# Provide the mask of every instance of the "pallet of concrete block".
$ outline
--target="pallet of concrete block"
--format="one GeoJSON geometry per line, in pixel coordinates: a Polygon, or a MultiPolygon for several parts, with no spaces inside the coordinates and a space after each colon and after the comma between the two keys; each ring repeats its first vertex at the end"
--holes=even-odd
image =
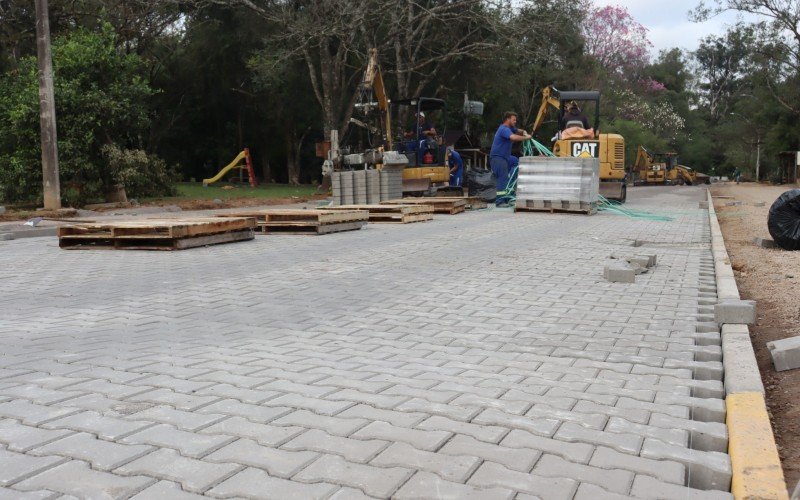
{"type": "Polygon", "coordinates": [[[255,219],[242,217],[223,219],[215,217],[192,217],[190,218],[158,219],[137,219],[113,221],[105,223],[75,223],[58,228],[59,247],[72,250],[87,249],[145,250],[178,250],[254,239],[255,219]]]}
{"type": "Polygon", "coordinates": [[[572,212],[590,214],[596,213],[599,196],[599,158],[567,157],[552,157],[538,156],[520,158],[516,191],[516,211],[572,212]]]}
{"type": "Polygon", "coordinates": [[[568,212],[581,213],[591,215],[597,213],[597,202],[565,201],[539,200],[518,200],[516,201],[515,212],[546,212],[551,213],[568,212]]]}
{"type": "Polygon", "coordinates": [[[365,210],[345,210],[337,211],[321,209],[268,209],[264,210],[241,211],[234,213],[219,214],[219,217],[251,217],[255,219],[262,234],[326,234],[346,231],[359,230],[368,222],[369,212],[365,210]]]}
{"type": "Polygon", "coordinates": [[[457,214],[465,211],[467,203],[466,198],[453,198],[421,197],[419,198],[406,198],[383,201],[381,205],[427,205],[433,207],[434,213],[439,214],[457,214]]]}
{"type": "Polygon", "coordinates": [[[328,207],[325,209],[338,211],[345,210],[365,210],[369,212],[369,222],[380,223],[407,223],[428,221],[433,219],[434,208],[430,205],[388,205],[364,205],[334,206],[328,207]]]}

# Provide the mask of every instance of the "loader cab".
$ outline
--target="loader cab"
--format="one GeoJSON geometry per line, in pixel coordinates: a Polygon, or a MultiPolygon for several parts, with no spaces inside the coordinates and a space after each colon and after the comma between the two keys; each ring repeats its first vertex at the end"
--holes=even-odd
{"type": "Polygon", "coordinates": [[[408,159],[408,165],[414,167],[426,167],[444,164],[445,148],[443,140],[446,131],[445,126],[447,118],[447,106],[443,99],[421,97],[412,99],[400,99],[391,101],[392,122],[400,125],[399,129],[395,131],[395,144],[398,151],[405,154],[408,159]],[[435,130],[435,136],[424,133],[431,125],[435,130]]]}
{"type": "Polygon", "coordinates": [[[600,118],[600,91],[564,91],[559,93],[559,123],[561,123],[568,111],[569,104],[574,101],[578,104],[582,112],[590,121],[589,126],[595,131],[595,135],[599,134],[600,118]]]}
{"type": "Polygon", "coordinates": [[[565,157],[593,157],[599,159],[600,167],[600,194],[609,199],[624,203],[627,195],[627,186],[625,166],[625,147],[624,138],[618,134],[612,134],[600,133],[601,126],[600,115],[600,101],[601,93],[597,91],[559,91],[551,86],[547,96],[552,100],[558,98],[559,124],[567,111],[568,104],[572,101],[577,102],[582,112],[590,122],[590,126],[593,130],[584,134],[566,134],[560,131],[556,141],[553,146],[553,152],[556,156],[565,157]]]}

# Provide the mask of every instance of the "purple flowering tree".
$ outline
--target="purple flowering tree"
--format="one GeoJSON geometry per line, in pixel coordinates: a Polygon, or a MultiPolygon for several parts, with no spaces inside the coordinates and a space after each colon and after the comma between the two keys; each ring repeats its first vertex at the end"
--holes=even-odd
{"type": "Polygon", "coordinates": [[[583,33],[585,40],[585,49],[587,54],[593,57],[609,76],[616,77],[628,77],[632,74],[636,74],[648,63],[649,55],[652,44],[647,38],[648,30],[631,16],[626,8],[618,6],[607,6],[591,10],[583,24],[583,33]]]}

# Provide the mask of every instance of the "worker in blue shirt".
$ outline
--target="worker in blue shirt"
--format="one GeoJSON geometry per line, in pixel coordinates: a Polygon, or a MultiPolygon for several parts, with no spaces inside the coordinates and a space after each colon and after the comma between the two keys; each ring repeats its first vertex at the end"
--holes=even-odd
{"type": "Polygon", "coordinates": [[[449,186],[457,187],[461,187],[463,182],[464,164],[463,160],[460,154],[453,149],[453,147],[448,147],[448,165],[450,172],[449,186]]]}
{"type": "Polygon", "coordinates": [[[504,113],[502,122],[495,135],[490,152],[490,166],[496,178],[496,188],[497,192],[496,205],[500,207],[508,206],[512,194],[506,191],[511,175],[519,164],[519,159],[511,154],[513,142],[520,142],[532,138],[526,131],[516,128],[518,114],[511,111],[504,113]]]}

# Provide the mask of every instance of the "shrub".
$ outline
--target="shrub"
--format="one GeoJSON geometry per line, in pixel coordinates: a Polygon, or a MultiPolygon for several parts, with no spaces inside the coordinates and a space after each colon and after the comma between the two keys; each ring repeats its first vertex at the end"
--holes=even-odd
{"type": "MultiPolygon", "coordinates": [[[[123,175],[133,191],[168,195],[172,187],[164,182],[173,177],[162,161],[145,155],[146,161],[137,161],[124,168],[125,174],[116,174],[109,168],[110,158],[103,155],[104,146],[114,146],[121,150],[141,148],[141,139],[149,129],[148,102],[154,92],[143,75],[142,59],[137,54],[128,54],[118,50],[116,36],[110,25],[104,25],[99,32],[78,29],[53,40],[53,56],[59,163],[63,201],[67,204],[82,204],[89,200],[102,198],[107,188],[117,182],[116,175],[123,175]],[[154,186],[144,186],[149,181],[155,182],[154,186]]],[[[0,199],[9,203],[41,201],[41,161],[37,67],[35,57],[21,59],[17,69],[0,77],[0,199]]]]}

